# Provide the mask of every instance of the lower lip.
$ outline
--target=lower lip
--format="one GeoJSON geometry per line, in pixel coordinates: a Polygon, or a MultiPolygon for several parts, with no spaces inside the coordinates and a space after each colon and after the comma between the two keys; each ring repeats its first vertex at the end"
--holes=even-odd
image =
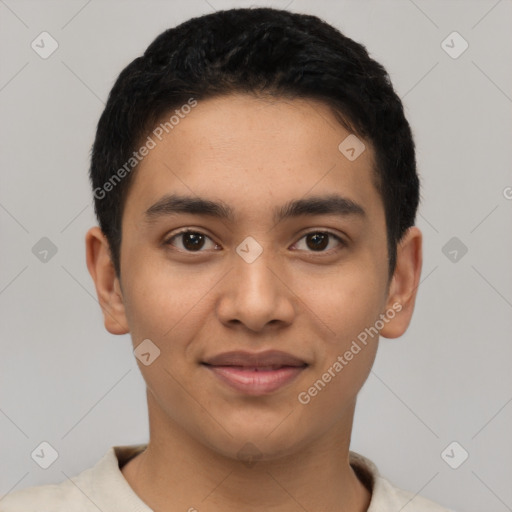
{"type": "Polygon", "coordinates": [[[252,369],[241,369],[240,367],[226,366],[215,366],[205,365],[211,372],[231,387],[239,391],[249,395],[262,395],[271,393],[279,389],[294,380],[306,367],[284,367],[274,370],[266,370],[256,371],[252,369]]]}

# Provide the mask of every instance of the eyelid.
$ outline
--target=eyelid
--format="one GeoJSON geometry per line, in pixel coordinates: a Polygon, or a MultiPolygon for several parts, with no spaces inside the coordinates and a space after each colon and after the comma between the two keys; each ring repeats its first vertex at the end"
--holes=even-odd
{"type": "Polygon", "coordinates": [[[324,254],[330,254],[336,251],[341,247],[347,246],[348,242],[340,235],[328,229],[322,228],[318,228],[314,229],[310,229],[306,232],[302,234],[298,240],[292,245],[295,245],[301,240],[305,237],[311,234],[315,234],[320,233],[326,234],[336,239],[339,243],[340,247],[336,247],[328,250],[320,251],[305,251],[311,254],[316,254],[320,255],[324,254]]]}
{"type": "MultiPolygon", "coordinates": [[[[293,245],[295,245],[305,237],[312,234],[323,233],[335,238],[339,243],[341,247],[345,247],[348,243],[343,237],[328,229],[322,228],[317,228],[315,229],[309,229],[307,232],[303,233],[293,245]]],[[[172,246],[171,241],[181,235],[188,233],[200,234],[211,240],[216,246],[221,246],[208,235],[199,229],[187,227],[182,229],[166,238],[163,243],[166,245],[172,246]]],[[[323,251],[304,251],[313,254],[329,254],[340,249],[338,247],[323,251]]],[[[193,251],[183,251],[180,249],[176,249],[179,251],[189,253],[200,253],[207,252],[203,250],[193,251]]]]}
{"type": "MultiPolygon", "coordinates": [[[[173,247],[171,241],[183,234],[190,233],[199,234],[211,240],[216,246],[220,245],[212,239],[213,238],[202,231],[203,230],[188,227],[182,229],[177,232],[172,234],[164,239],[163,245],[173,247]]],[[[194,251],[184,251],[180,249],[174,248],[181,252],[185,252],[191,254],[196,253],[200,253],[205,252],[204,250],[194,251]]]]}

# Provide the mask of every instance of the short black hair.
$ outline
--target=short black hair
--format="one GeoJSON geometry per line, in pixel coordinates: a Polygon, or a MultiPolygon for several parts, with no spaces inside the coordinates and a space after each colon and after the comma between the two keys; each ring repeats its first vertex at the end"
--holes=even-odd
{"type": "Polygon", "coordinates": [[[397,245],[408,228],[414,225],[419,199],[420,184],[416,169],[415,147],[410,127],[405,117],[402,102],[394,90],[388,74],[382,65],[371,58],[364,46],[343,35],[340,31],[316,16],[269,8],[235,8],[193,18],[160,34],[148,47],[142,56],[135,59],[120,73],[109,95],[106,106],[99,120],[91,155],[90,177],[95,201],[95,211],[102,231],[107,239],[116,275],[120,278],[121,223],[126,197],[138,163],[133,154],[161,119],[175,109],[191,102],[234,93],[319,100],[325,103],[344,127],[372,145],[375,155],[374,183],[383,201],[386,219],[389,278],[393,275],[396,264],[397,245]]]}

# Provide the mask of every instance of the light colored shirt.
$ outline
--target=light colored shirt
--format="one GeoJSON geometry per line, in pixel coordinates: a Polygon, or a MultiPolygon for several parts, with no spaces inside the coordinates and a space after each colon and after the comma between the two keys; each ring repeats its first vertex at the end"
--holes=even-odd
{"type": "MultiPolygon", "coordinates": [[[[130,486],[121,471],[122,466],[146,448],[145,444],[125,446],[112,446],[94,466],[83,471],[73,478],[57,484],[35,486],[11,492],[0,499],[0,512],[154,512],[139,497],[130,486]]],[[[360,480],[371,490],[372,496],[367,512],[453,512],[421,496],[396,488],[387,480],[380,475],[376,466],[368,459],[354,452],[350,452],[350,463],[360,480]]]]}

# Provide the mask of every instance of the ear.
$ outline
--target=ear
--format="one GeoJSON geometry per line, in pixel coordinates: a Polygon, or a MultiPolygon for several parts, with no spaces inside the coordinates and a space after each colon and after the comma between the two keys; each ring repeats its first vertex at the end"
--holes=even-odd
{"type": "Polygon", "coordinates": [[[386,338],[396,338],[402,335],[407,329],[411,320],[414,308],[416,296],[420,278],[422,266],[422,233],[416,226],[412,226],[406,232],[399,243],[397,249],[397,258],[396,267],[389,287],[386,305],[386,311],[395,311],[396,313],[393,318],[389,320],[381,330],[380,335],[386,338]]]}
{"type": "Polygon", "coordinates": [[[99,227],[92,227],[87,233],[85,238],[86,246],[86,261],[89,272],[94,281],[99,303],[103,312],[105,328],[112,334],[125,334],[129,332],[128,322],[127,322],[121,288],[119,280],[115,274],[114,266],[112,262],[108,241],[99,227]]]}

